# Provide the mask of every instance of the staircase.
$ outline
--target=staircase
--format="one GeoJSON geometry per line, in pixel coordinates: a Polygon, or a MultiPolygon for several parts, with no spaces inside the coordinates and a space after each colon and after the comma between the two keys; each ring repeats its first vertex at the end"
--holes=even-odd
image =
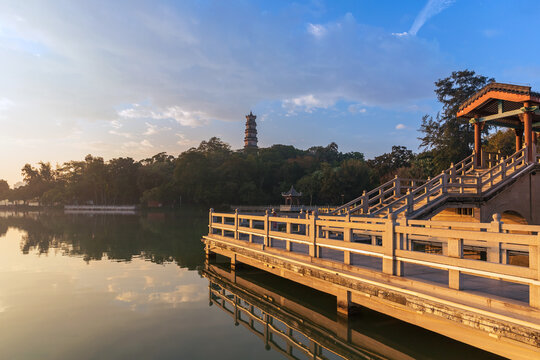
{"type": "Polygon", "coordinates": [[[479,198],[490,195],[503,187],[539,163],[539,157],[532,164],[526,161],[527,148],[523,148],[507,158],[487,153],[484,157],[485,168],[478,168],[474,166],[476,158],[474,153],[435,177],[427,180],[401,179],[397,177],[390,181],[335,209],[329,214],[336,215],[358,215],[374,217],[386,217],[390,214],[397,216],[411,218],[417,218],[432,211],[450,198],[479,198]]]}

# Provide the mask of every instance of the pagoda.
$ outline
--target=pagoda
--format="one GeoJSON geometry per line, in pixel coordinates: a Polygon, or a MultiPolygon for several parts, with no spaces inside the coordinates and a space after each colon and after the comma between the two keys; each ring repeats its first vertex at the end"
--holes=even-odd
{"type": "Polygon", "coordinates": [[[246,115],[246,123],[244,145],[244,149],[256,149],[258,148],[257,143],[258,142],[257,138],[256,121],[255,122],[256,116],[251,113],[250,111],[250,115],[246,115]]]}

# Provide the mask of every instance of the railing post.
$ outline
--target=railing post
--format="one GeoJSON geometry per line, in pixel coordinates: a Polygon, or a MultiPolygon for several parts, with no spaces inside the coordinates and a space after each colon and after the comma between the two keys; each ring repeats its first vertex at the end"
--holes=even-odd
{"type": "Polygon", "coordinates": [[[269,212],[267,209],[265,212],[264,226],[265,234],[263,241],[263,249],[266,247],[270,246],[270,240],[269,236],[270,226],[269,212]]]}
{"type": "Polygon", "coordinates": [[[482,177],[478,175],[476,177],[476,190],[478,195],[481,195],[482,193],[482,177]]]}
{"type": "Polygon", "coordinates": [[[431,177],[428,177],[426,184],[426,203],[429,203],[430,199],[430,188],[431,184],[430,186],[431,177]]]}
{"type": "Polygon", "coordinates": [[[364,189],[362,196],[362,213],[364,214],[368,214],[369,210],[369,199],[367,195],[365,190],[364,189]]]}
{"type": "MultiPolygon", "coordinates": [[[[501,263],[501,242],[487,242],[486,255],[487,261],[495,263],[501,263]]],[[[491,223],[490,232],[501,233],[501,215],[497,213],[492,215],[493,220],[491,223]]]]}
{"type": "MultiPolygon", "coordinates": [[[[249,219],[248,222],[249,220],[249,228],[252,229],[253,229],[253,219],[249,219]]],[[[250,231],[249,238],[249,242],[252,243],[253,241],[253,235],[250,231]]]]}
{"type": "MultiPolygon", "coordinates": [[[[457,258],[462,258],[463,250],[463,240],[456,238],[448,238],[448,255],[446,256],[457,258]]],[[[460,290],[460,271],[456,270],[448,269],[449,288],[460,290]]]]}
{"type": "Polygon", "coordinates": [[[505,158],[503,157],[501,157],[501,180],[504,180],[506,177],[506,165],[505,158]]]}
{"type": "MultiPolygon", "coordinates": [[[[352,240],[353,235],[352,230],[353,229],[347,226],[350,224],[350,218],[349,214],[346,218],[346,224],[343,229],[343,241],[346,243],[350,243],[352,240]]],[[[351,252],[349,251],[344,251],[344,263],[347,264],[351,264],[351,252]]],[[[349,244],[345,244],[346,247],[349,244]]]]}
{"type": "Polygon", "coordinates": [[[317,231],[317,215],[316,211],[313,211],[310,217],[311,222],[310,227],[310,235],[312,242],[312,243],[309,247],[309,252],[310,256],[314,257],[318,257],[317,244],[316,245],[317,231]]]}
{"type": "Polygon", "coordinates": [[[450,169],[450,173],[451,179],[454,179],[456,175],[456,170],[455,165],[452,161],[450,169]]]}
{"type": "Polygon", "coordinates": [[[383,252],[382,269],[383,273],[394,275],[399,275],[402,273],[398,271],[396,264],[395,257],[396,238],[395,229],[395,214],[391,213],[388,216],[385,227],[382,240],[383,252]]]}
{"type": "Polygon", "coordinates": [[[213,215],[214,209],[212,208],[210,208],[209,213],[209,235],[212,235],[213,233],[213,226],[212,228],[213,222],[213,215]]]}
{"type": "Polygon", "coordinates": [[[398,179],[398,175],[395,175],[394,182],[394,196],[397,197],[401,197],[401,183],[399,177],[398,179]]]}
{"type": "Polygon", "coordinates": [[[234,222],[235,226],[234,235],[234,239],[237,240],[239,239],[238,226],[239,226],[238,209],[235,209],[235,213],[234,222]]]}
{"type": "Polygon", "coordinates": [[[407,212],[408,213],[410,214],[414,209],[413,206],[413,195],[411,190],[409,189],[407,192],[406,198],[407,212]]]}
{"type": "MultiPolygon", "coordinates": [[[[288,222],[286,224],[286,232],[287,234],[291,234],[291,224],[292,223],[288,222]]],[[[286,249],[287,251],[291,251],[291,243],[290,241],[286,241],[286,249]]]]}
{"type": "Polygon", "coordinates": [[[442,191],[441,189],[442,194],[446,194],[447,192],[447,175],[443,170],[441,174],[442,175],[441,179],[442,183],[442,191]]]}
{"type": "MultiPolygon", "coordinates": [[[[540,232],[537,236],[537,242],[533,245],[529,245],[529,268],[532,270],[536,270],[536,279],[540,281],[540,232]]],[[[534,284],[529,284],[529,306],[536,308],[540,308],[540,285],[534,284]]]]}

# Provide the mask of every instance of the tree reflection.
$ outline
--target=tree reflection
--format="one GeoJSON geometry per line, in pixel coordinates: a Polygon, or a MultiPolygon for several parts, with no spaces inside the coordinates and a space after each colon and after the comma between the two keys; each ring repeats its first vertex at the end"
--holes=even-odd
{"type": "Polygon", "coordinates": [[[25,231],[21,239],[21,251],[25,254],[35,251],[41,254],[46,254],[52,249],[59,250],[65,255],[82,257],[87,262],[105,258],[121,261],[129,261],[134,257],[140,257],[158,264],[174,262],[183,267],[194,269],[203,263],[203,246],[200,240],[207,227],[207,215],[205,211],[192,211],[149,213],[138,215],[67,215],[60,213],[23,214],[0,217],[0,236],[4,235],[10,226],[25,231]]]}

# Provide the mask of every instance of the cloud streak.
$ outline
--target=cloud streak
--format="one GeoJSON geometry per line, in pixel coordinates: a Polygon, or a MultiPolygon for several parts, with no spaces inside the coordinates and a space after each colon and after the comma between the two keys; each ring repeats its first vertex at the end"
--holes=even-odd
{"type": "Polygon", "coordinates": [[[424,7],[417,16],[414,21],[409,31],[400,33],[393,33],[394,36],[399,37],[403,37],[408,35],[412,36],[416,36],[418,32],[427,21],[432,17],[438,14],[453,4],[456,0],[429,0],[424,7]]]}

